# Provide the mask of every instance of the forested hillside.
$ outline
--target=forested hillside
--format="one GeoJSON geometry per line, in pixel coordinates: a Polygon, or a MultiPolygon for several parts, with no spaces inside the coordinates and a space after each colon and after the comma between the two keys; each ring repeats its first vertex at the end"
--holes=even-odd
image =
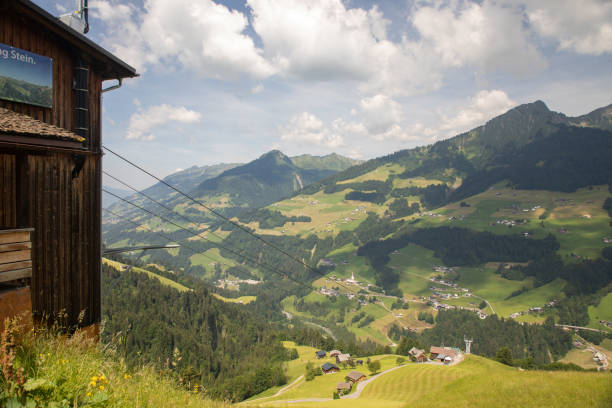
{"type": "MultiPolygon", "coordinates": [[[[526,323],[543,323],[548,319],[606,330],[605,319],[612,320],[612,310],[605,309],[612,282],[612,269],[607,256],[612,236],[608,202],[611,198],[612,162],[612,134],[607,129],[609,106],[575,119],[552,111],[541,101],[519,106],[471,131],[432,145],[405,150],[356,165],[306,186],[306,171],[278,152],[273,152],[245,166],[237,167],[199,185],[197,192],[229,190],[224,202],[239,203],[250,210],[238,213],[234,220],[264,239],[259,241],[231,224],[217,219],[200,208],[177,206],[175,210],[199,222],[199,231],[210,230],[205,240],[156,220],[150,226],[169,235],[172,241],[183,245],[180,249],[144,254],[140,262],[159,262],[218,286],[217,290],[225,297],[256,296],[268,304],[279,324],[314,324],[344,338],[390,345],[397,336],[392,327],[421,331],[434,327],[439,310],[464,309],[481,318],[493,315],[526,323]],[[291,196],[258,209],[249,206],[282,191],[291,196]],[[292,194],[291,182],[299,174],[304,187],[292,194]]],[[[104,232],[108,244],[167,243],[167,239],[136,228],[128,228],[111,218],[104,232]]],[[[533,357],[547,346],[555,359],[568,350],[551,345],[532,348],[523,355],[533,357]]],[[[482,333],[497,329],[485,324],[482,333]]],[[[303,167],[312,159],[301,158],[303,167]]]]}

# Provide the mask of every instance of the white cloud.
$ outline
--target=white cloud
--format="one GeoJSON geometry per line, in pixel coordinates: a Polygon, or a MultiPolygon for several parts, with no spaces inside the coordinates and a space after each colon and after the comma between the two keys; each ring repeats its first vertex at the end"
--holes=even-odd
{"type": "Polygon", "coordinates": [[[371,151],[379,151],[386,146],[394,146],[394,148],[403,148],[419,145],[429,144],[441,139],[451,137],[484,124],[490,119],[507,111],[516,105],[503,90],[482,90],[468,100],[466,104],[451,114],[447,115],[440,113],[437,121],[427,125],[420,122],[408,122],[399,103],[388,96],[380,94],[361,99],[358,107],[352,109],[348,118],[340,117],[326,123],[312,114],[306,112],[293,116],[287,125],[278,128],[281,141],[288,142],[297,142],[314,146],[321,146],[331,148],[342,147],[354,157],[358,151],[362,155],[371,156],[371,151]]]}
{"type": "Polygon", "coordinates": [[[437,89],[441,83],[441,76],[430,53],[418,44],[411,43],[405,40],[395,43],[387,38],[389,22],[375,5],[369,11],[361,8],[347,8],[341,0],[248,0],[247,4],[252,10],[252,27],[262,40],[264,56],[285,76],[306,80],[327,81],[357,81],[364,93],[384,92],[394,94],[405,94],[437,89]]]}
{"type": "Polygon", "coordinates": [[[527,2],[526,7],[526,12],[532,27],[541,35],[557,41],[559,49],[574,51],[578,53],[598,55],[612,51],[612,3],[608,0],[539,0],[535,2],[527,2]]]}
{"type": "Polygon", "coordinates": [[[335,133],[318,118],[314,115],[308,112],[304,112],[292,116],[287,125],[278,127],[278,131],[280,135],[280,140],[285,141],[298,142],[310,145],[323,146],[333,148],[343,145],[344,141],[343,137],[339,134],[335,133]]]}
{"type": "Polygon", "coordinates": [[[251,93],[253,94],[257,94],[261,93],[264,89],[264,85],[260,83],[255,86],[251,88],[251,93]]]}
{"type": "MultiPolygon", "coordinates": [[[[92,0],[92,14],[106,24],[105,43],[117,54],[142,71],[150,67],[161,69],[183,69],[195,72],[207,78],[222,79],[236,79],[245,75],[263,80],[276,75],[297,81],[353,81],[363,96],[381,93],[393,96],[427,93],[441,88],[445,71],[452,67],[472,67],[485,71],[508,71],[520,75],[541,71],[547,63],[530,41],[529,33],[523,21],[525,15],[521,7],[498,3],[492,0],[475,3],[465,0],[448,0],[432,6],[430,2],[416,2],[409,20],[418,35],[411,39],[403,31],[395,34],[396,41],[389,40],[390,23],[375,4],[369,9],[348,6],[343,0],[246,0],[249,16],[210,0],[144,0],[144,7],[139,9],[124,0],[92,0]],[[255,33],[261,41],[255,42],[251,33],[255,33]]],[[[252,92],[260,90],[258,85],[252,92]]]]}
{"type": "Polygon", "coordinates": [[[127,139],[149,141],[156,137],[152,134],[152,130],[157,127],[172,122],[191,124],[200,122],[201,118],[201,114],[181,106],[172,106],[163,104],[161,105],[151,106],[144,110],[140,109],[130,117],[129,125],[125,137],[127,139]]]}
{"type": "Polygon", "coordinates": [[[490,0],[486,0],[479,4],[466,1],[445,2],[438,6],[417,6],[410,20],[419,33],[424,43],[431,45],[431,50],[438,54],[442,63],[449,67],[475,66],[486,71],[494,71],[499,70],[521,75],[540,71],[546,67],[546,61],[534,46],[530,43],[528,31],[524,28],[522,20],[523,16],[520,8],[501,4],[490,0]]]}
{"type": "Polygon", "coordinates": [[[222,79],[233,79],[245,74],[258,78],[268,77],[274,73],[274,68],[262,56],[251,37],[243,33],[248,25],[248,18],[238,11],[231,11],[226,7],[211,0],[144,0],[144,10],[137,9],[131,4],[126,5],[113,0],[96,0],[91,3],[92,14],[105,22],[107,26],[105,42],[114,52],[142,71],[149,65],[168,68],[183,68],[211,78],[222,79]]]}
{"type": "Polygon", "coordinates": [[[439,128],[440,132],[443,132],[442,136],[447,137],[453,136],[465,131],[470,130],[478,126],[483,125],[486,121],[507,111],[511,108],[516,105],[503,90],[492,90],[490,91],[484,90],[479,92],[472,98],[467,106],[459,110],[454,116],[450,117],[442,115],[442,123],[439,128]]]}

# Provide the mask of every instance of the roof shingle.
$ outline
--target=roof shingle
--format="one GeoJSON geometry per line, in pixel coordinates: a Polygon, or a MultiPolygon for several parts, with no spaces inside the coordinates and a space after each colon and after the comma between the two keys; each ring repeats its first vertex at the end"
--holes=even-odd
{"type": "Polygon", "coordinates": [[[38,137],[66,140],[77,142],[84,142],[85,138],[65,129],[43,122],[22,114],[0,107],[0,132],[14,135],[38,137]]]}

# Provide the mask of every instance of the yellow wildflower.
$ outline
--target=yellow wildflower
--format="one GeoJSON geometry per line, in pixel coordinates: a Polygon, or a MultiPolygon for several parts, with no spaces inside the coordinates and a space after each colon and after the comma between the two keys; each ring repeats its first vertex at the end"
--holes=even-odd
{"type": "Polygon", "coordinates": [[[103,391],[105,387],[102,385],[99,386],[100,391],[103,391]]]}
{"type": "Polygon", "coordinates": [[[91,392],[87,392],[87,395],[86,393],[87,397],[91,397],[92,395],[92,393],[91,392]]]}
{"type": "Polygon", "coordinates": [[[94,382],[98,381],[98,377],[97,376],[93,376],[91,379],[91,381],[95,381],[94,382]]]}

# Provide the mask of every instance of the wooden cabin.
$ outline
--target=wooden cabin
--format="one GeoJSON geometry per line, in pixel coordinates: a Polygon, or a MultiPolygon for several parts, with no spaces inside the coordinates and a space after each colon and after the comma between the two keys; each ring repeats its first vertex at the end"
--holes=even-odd
{"type": "Polygon", "coordinates": [[[61,323],[70,329],[90,326],[95,329],[101,318],[100,280],[101,260],[101,98],[104,82],[137,76],[134,69],[80,33],[76,31],[28,0],[3,0],[0,5],[0,330],[5,318],[25,311],[37,320],[62,318],[61,323]]]}

